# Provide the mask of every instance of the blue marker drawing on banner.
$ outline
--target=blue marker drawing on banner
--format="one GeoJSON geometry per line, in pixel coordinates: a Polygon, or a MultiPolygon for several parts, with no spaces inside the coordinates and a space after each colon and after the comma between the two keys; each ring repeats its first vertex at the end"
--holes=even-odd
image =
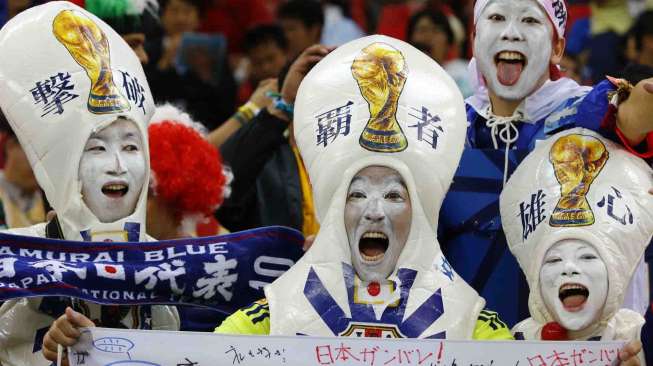
{"type": "Polygon", "coordinates": [[[118,361],[107,364],[104,366],[113,366],[117,365],[124,366],[162,366],[159,364],[146,361],[130,360],[124,360],[122,361],[118,361]]]}
{"type": "Polygon", "coordinates": [[[114,337],[104,337],[93,341],[93,346],[100,351],[104,352],[113,353],[126,353],[134,347],[134,343],[126,338],[114,337]]]}

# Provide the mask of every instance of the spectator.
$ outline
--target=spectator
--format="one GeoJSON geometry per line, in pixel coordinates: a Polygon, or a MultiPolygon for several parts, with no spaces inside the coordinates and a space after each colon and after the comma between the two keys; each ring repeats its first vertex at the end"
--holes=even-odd
{"type": "Polygon", "coordinates": [[[95,0],[85,0],[84,6],[87,10],[100,18],[113,28],[117,33],[121,35],[134,51],[143,65],[148,64],[149,58],[144,46],[145,44],[145,34],[142,28],[142,17],[147,16],[153,16],[157,17],[158,5],[156,0],[137,1],[135,0],[115,0],[111,1],[95,0]]]}
{"type": "Polygon", "coordinates": [[[0,173],[0,224],[2,229],[27,227],[45,221],[46,204],[26,155],[12,130],[1,111],[0,112],[0,129],[5,135],[3,147],[4,147],[5,162],[4,169],[0,173]]]}
{"type": "Polygon", "coordinates": [[[287,38],[289,55],[291,60],[297,56],[308,47],[312,45],[320,42],[324,20],[324,14],[321,6],[319,2],[315,0],[291,0],[279,7],[277,16],[287,38]]]}
{"type": "MultiPolygon", "coordinates": [[[[276,25],[262,25],[251,29],[245,34],[244,45],[247,59],[249,60],[248,65],[247,80],[239,87],[238,100],[239,104],[245,103],[250,97],[254,89],[259,83],[265,79],[276,78],[284,67],[287,61],[288,44],[282,29],[276,25]]],[[[266,105],[260,105],[259,108],[268,106],[266,105]]]]}
{"type": "Polygon", "coordinates": [[[407,29],[407,36],[408,42],[428,55],[441,65],[456,82],[464,97],[470,96],[473,92],[467,69],[467,61],[460,59],[451,59],[450,55],[458,53],[455,51],[456,45],[452,28],[448,17],[440,11],[426,9],[416,13],[410,18],[407,29]]]}
{"type": "Polygon", "coordinates": [[[226,37],[230,56],[237,56],[243,53],[242,47],[244,38],[245,30],[261,24],[268,24],[274,21],[274,17],[276,6],[280,0],[212,0],[207,7],[205,12],[202,17],[200,31],[210,33],[220,33],[226,37]]]}
{"type": "MultiPolygon", "coordinates": [[[[203,126],[191,119],[189,115],[170,105],[164,105],[157,108],[148,128],[150,149],[152,179],[148,196],[148,206],[147,233],[157,239],[164,240],[198,236],[196,230],[197,224],[206,221],[219,206],[228,190],[229,173],[223,170],[220,156],[216,148],[206,141],[203,135],[203,126]]],[[[217,234],[217,224],[212,235],[217,234]]]]}
{"type": "Polygon", "coordinates": [[[634,42],[634,46],[633,61],[639,64],[653,68],[653,10],[648,10],[640,15],[630,32],[630,35],[634,42]]]}
{"type": "Polygon", "coordinates": [[[184,35],[197,31],[207,1],[197,0],[163,0],[161,4],[161,18],[163,29],[163,37],[147,41],[147,51],[151,61],[146,71],[156,102],[169,102],[181,106],[194,118],[201,121],[210,129],[214,129],[232,114],[235,104],[235,85],[226,59],[224,39],[218,36],[198,36],[207,43],[189,41],[190,36],[184,35]],[[182,69],[177,61],[187,53],[190,54],[188,69],[182,69]],[[187,40],[188,47],[184,48],[184,40],[187,40]]]}
{"type": "MultiPolygon", "coordinates": [[[[224,170],[218,150],[204,138],[202,125],[192,120],[189,115],[171,105],[164,105],[157,108],[148,128],[151,165],[151,177],[147,208],[147,233],[160,240],[165,240],[218,234],[218,225],[212,215],[229,191],[230,172],[224,170]],[[198,225],[202,225],[204,232],[200,233],[198,225]],[[205,230],[208,225],[212,230],[205,230]]],[[[224,318],[223,314],[213,309],[184,306],[177,306],[180,318],[180,330],[195,331],[211,331],[215,325],[224,318]]]]}
{"type": "Polygon", "coordinates": [[[315,216],[311,188],[306,171],[292,136],[292,119],[290,106],[294,101],[300,82],[313,65],[328,53],[328,49],[320,44],[310,47],[302,53],[302,62],[295,62],[286,75],[278,79],[283,80],[282,99],[266,108],[229,138],[220,148],[226,164],[230,166],[234,175],[231,195],[216,212],[217,220],[230,231],[236,231],[271,225],[279,225],[288,226],[302,231],[305,236],[313,235],[318,231],[319,225],[315,216]]]}
{"type": "Polygon", "coordinates": [[[349,0],[325,0],[323,5],[324,17],[324,24],[321,41],[320,43],[329,46],[338,46],[366,35],[359,26],[351,19],[349,9],[349,0]]]}

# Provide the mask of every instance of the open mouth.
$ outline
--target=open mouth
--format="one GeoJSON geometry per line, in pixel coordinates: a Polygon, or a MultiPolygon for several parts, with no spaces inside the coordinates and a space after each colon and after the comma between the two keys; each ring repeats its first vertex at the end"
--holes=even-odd
{"type": "Polygon", "coordinates": [[[580,284],[574,283],[566,283],[561,286],[559,290],[559,297],[565,309],[570,312],[576,312],[582,310],[583,306],[587,300],[589,293],[588,289],[584,286],[580,284]]]}
{"type": "Polygon", "coordinates": [[[525,66],[526,66],[527,60],[523,54],[513,51],[500,51],[495,57],[495,62],[497,69],[497,77],[500,83],[506,86],[511,86],[517,83],[525,66]]]}
{"type": "Polygon", "coordinates": [[[366,262],[378,262],[382,260],[389,245],[389,241],[387,235],[381,232],[365,232],[359,240],[359,251],[363,260],[366,262]]]}
{"type": "Polygon", "coordinates": [[[102,193],[107,196],[111,198],[120,198],[126,195],[129,189],[128,185],[124,183],[106,183],[102,188],[102,193]]]}

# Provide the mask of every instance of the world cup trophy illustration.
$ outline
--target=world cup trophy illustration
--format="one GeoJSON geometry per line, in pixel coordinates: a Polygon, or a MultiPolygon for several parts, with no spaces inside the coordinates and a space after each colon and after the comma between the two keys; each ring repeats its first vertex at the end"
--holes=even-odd
{"type": "Polygon", "coordinates": [[[398,107],[398,101],[407,78],[408,69],[403,56],[401,52],[388,44],[378,42],[365,47],[355,59],[351,67],[352,74],[358,85],[362,95],[367,102],[369,107],[370,117],[360,137],[359,142],[362,147],[368,150],[378,152],[397,152],[405,150],[408,144],[407,140],[396,118],[396,114],[398,107]]]}
{"type": "Polygon", "coordinates": [[[97,114],[104,114],[129,111],[131,106],[128,101],[120,92],[118,87],[114,84],[110,61],[110,48],[107,36],[93,21],[79,12],[70,10],[64,10],[57,15],[53,22],[53,32],[58,41],[63,44],[73,58],[85,71],[91,82],[91,87],[88,99],[88,111],[97,114]]]}
{"type": "Polygon", "coordinates": [[[604,144],[596,137],[575,134],[571,134],[558,139],[551,148],[549,158],[553,165],[556,178],[560,184],[561,196],[550,218],[550,225],[556,227],[582,226],[591,225],[595,222],[594,215],[586,197],[592,183],[602,169],[608,159],[609,155],[604,144]]]}

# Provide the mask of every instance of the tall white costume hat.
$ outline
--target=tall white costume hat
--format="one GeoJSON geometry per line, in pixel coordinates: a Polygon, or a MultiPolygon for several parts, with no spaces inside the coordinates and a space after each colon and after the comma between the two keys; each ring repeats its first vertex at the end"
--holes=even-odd
{"type": "Polygon", "coordinates": [[[147,144],[147,124],[154,111],[154,103],[142,67],[134,53],[119,35],[96,16],[68,2],[53,2],[26,10],[8,22],[0,32],[0,105],[17,136],[30,162],[39,183],[57,214],[64,237],[69,240],[94,240],[105,239],[113,233],[117,234],[114,240],[144,241],[145,235],[145,210],[148,174],[135,210],[132,215],[111,223],[102,224],[84,203],[81,193],[81,183],[78,177],[78,168],[85,144],[91,134],[102,129],[120,117],[134,121],[140,131],[147,165],[150,159],[147,144]]]}
{"type": "Polygon", "coordinates": [[[540,339],[542,327],[555,319],[544,303],[541,295],[539,277],[545,254],[555,244],[564,239],[582,240],[592,245],[605,263],[608,275],[608,287],[607,298],[598,322],[575,333],[574,339],[587,339],[599,337],[604,340],[624,340],[639,339],[639,333],[644,320],[641,315],[633,311],[621,308],[628,284],[653,234],[653,197],[646,190],[653,185],[652,170],[646,163],[612,142],[589,130],[577,128],[562,132],[540,143],[520,165],[505,186],[500,198],[500,207],[504,231],[511,251],[515,255],[527,278],[530,287],[529,308],[531,317],[513,327],[513,332],[521,332],[526,339],[540,339]]]}
{"type": "MultiPolygon", "coordinates": [[[[99,240],[146,241],[145,222],[149,168],[135,210],[131,215],[110,223],[101,223],[83,201],[78,169],[85,145],[92,133],[102,129],[121,117],[133,121],[140,132],[147,168],[149,164],[147,125],[154,111],[154,103],[140,62],[125,41],[100,19],[69,2],[51,2],[22,12],[8,22],[0,32],[0,106],[16,134],[29,160],[39,183],[57,214],[61,236],[68,240],[91,241],[99,240]]],[[[6,366],[30,365],[34,366],[51,365],[41,354],[39,340],[67,303],[67,299],[58,297],[40,298],[36,297],[7,301],[0,308],[0,363],[6,366]]],[[[173,306],[129,307],[126,312],[117,312],[115,321],[132,328],[179,329],[179,318],[173,306]]],[[[9,231],[30,236],[46,236],[46,223],[9,231]]],[[[91,319],[100,319],[104,308],[95,304],[83,303],[81,307],[91,319]]]]}
{"type": "Polygon", "coordinates": [[[265,290],[271,313],[271,334],[336,335],[471,339],[478,314],[485,304],[484,300],[452,270],[441,252],[436,236],[439,209],[461,156],[467,126],[463,99],[454,81],[433,60],[405,42],[383,36],[370,36],[355,40],[334,50],[311,70],[300,85],[295,105],[294,134],[312,183],[316,210],[321,228],[312,247],[297,264],[265,290]],[[389,289],[381,290],[378,298],[365,291],[365,287],[354,273],[344,220],[346,197],[351,180],[360,170],[369,166],[384,166],[396,170],[404,179],[412,204],[412,221],[406,244],[389,279],[389,289]]]}

